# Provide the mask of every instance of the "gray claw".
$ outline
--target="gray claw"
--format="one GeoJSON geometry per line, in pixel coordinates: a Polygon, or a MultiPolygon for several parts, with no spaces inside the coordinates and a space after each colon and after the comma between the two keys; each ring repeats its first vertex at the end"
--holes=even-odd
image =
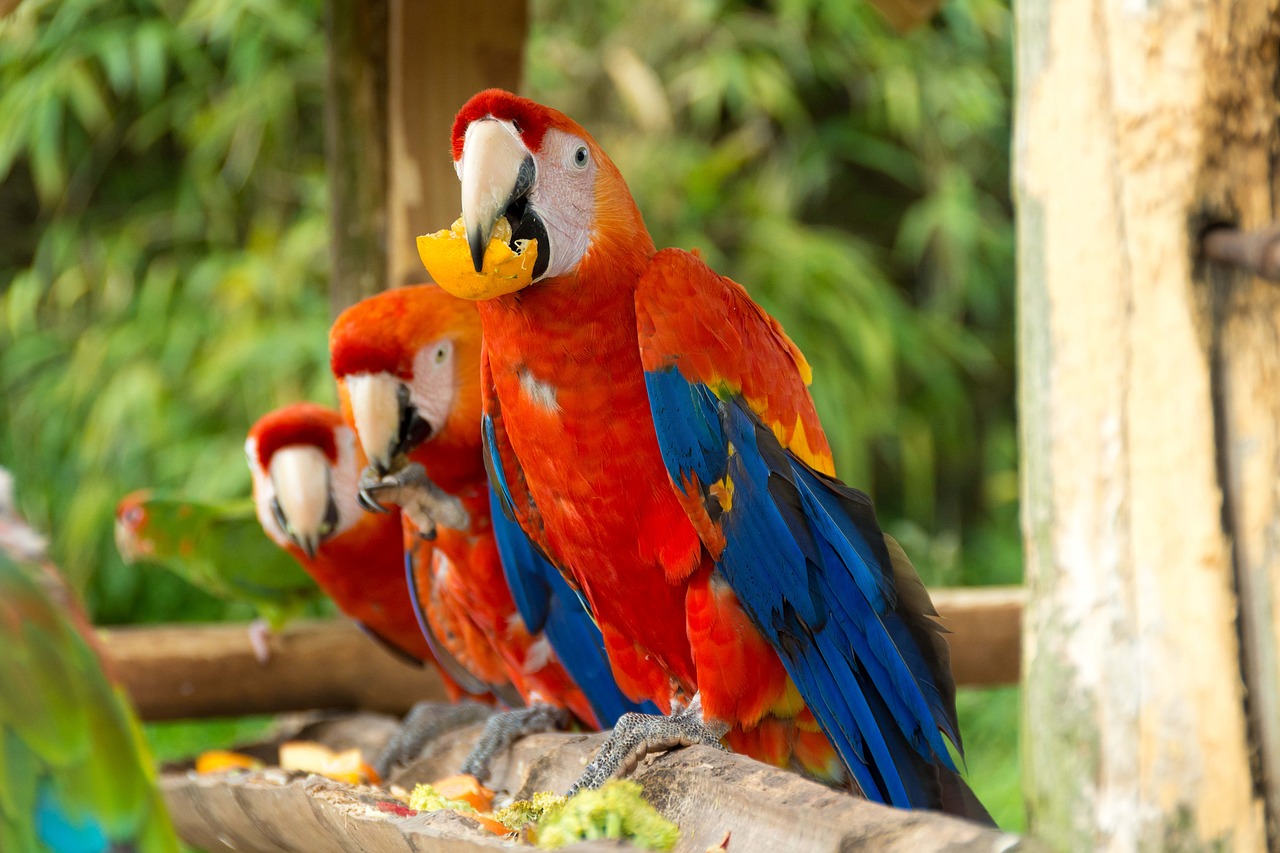
{"type": "Polygon", "coordinates": [[[369,512],[374,513],[385,514],[391,512],[388,508],[379,503],[366,489],[360,489],[357,493],[357,502],[360,507],[369,512]]]}
{"type": "Polygon", "coordinates": [[[519,739],[527,735],[566,728],[572,720],[566,709],[540,703],[526,707],[498,713],[490,717],[486,724],[485,730],[461,768],[462,773],[471,775],[483,782],[488,776],[492,759],[519,739]]]}
{"type": "Polygon", "coordinates": [[[487,718],[492,714],[492,708],[472,702],[462,702],[455,705],[443,705],[439,703],[420,702],[411,709],[402,722],[400,727],[374,763],[374,770],[385,783],[393,767],[416,759],[426,744],[447,733],[487,718]]]}
{"type": "Polygon", "coordinates": [[[719,740],[730,730],[728,724],[717,721],[703,721],[699,703],[667,718],[630,712],[621,716],[608,739],[566,796],[572,796],[581,790],[598,788],[609,779],[630,773],[647,754],[671,749],[679,746],[706,745],[722,750],[726,750],[719,740]]]}
{"type": "Polygon", "coordinates": [[[375,471],[371,465],[367,465],[362,471],[358,481],[357,502],[364,510],[375,513],[390,513],[389,509],[381,504],[375,496],[376,491],[385,490],[388,486],[380,475],[375,471]]]}

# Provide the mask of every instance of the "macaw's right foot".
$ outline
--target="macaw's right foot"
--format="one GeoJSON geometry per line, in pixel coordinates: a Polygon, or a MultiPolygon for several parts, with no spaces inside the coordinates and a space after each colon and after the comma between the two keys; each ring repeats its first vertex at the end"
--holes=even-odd
{"type": "Polygon", "coordinates": [[[572,720],[571,715],[566,709],[539,703],[526,708],[516,709],[495,714],[489,718],[483,734],[462,766],[461,771],[483,781],[487,778],[492,760],[498,754],[526,735],[566,728],[572,720]]]}
{"type": "Polygon", "coordinates": [[[599,787],[609,779],[630,773],[648,753],[668,750],[676,747],[700,744],[724,750],[721,739],[729,730],[729,725],[718,721],[704,721],[700,703],[696,699],[688,708],[666,717],[633,713],[627,713],[620,717],[612,733],[567,795],[571,797],[582,789],[599,787]]]}
{"type": "Polygon", "coordinates": [[[414,761],[427,744],[448,733],[487,719],[494,713],[491,707],[472,702],[463,702],[456,704],[446,704],[434,702],[420,702],[414,706],[406,716],[397,732],[374,763],[374,769],[382,780],[386,780],[394,767],[414,761]]]}

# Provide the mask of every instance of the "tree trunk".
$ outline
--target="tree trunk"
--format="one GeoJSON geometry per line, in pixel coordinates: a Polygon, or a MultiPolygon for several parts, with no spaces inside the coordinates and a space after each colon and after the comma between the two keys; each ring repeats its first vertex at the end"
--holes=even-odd
{"type": "Polygon", "coordinates": [[[383,289],[386,281],[387,81],[388,0],[327,0],[326,25],[329,59],[325,114],[326,150],[330,193],[331,275],[329,289],[331,312],[334,317],[346,307],[383,289]]]}
{"type": "Polygon", "coordinates": [[[1277,295],[1218,270],[1206,278],[1199,256],[1200,228],[1214,220],[1256,225],[1273,217],[1269,155],[1275,148],[1275,0],[1077,0],[1022,0],[1017,19],[1019,78],[1015,151],[1019,238],[1021,411],[1024,521],[1029,597],[1025,618],[1025,786],[1032,832],[1060,849],[1262,849],[1266,842],[1263,796],[1275,781],[1277,702],[1275,582],[1279,579],[1276,421],[1280,413],[1277,295]]]}

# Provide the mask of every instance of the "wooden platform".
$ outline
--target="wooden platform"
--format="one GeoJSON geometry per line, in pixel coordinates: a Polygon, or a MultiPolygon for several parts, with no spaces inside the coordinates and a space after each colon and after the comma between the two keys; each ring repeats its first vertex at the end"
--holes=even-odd
{"type": "MultiPolygon", "coordinates": [[[[265,665],[256,661],[245,624],[143,626],[101,630],[104,646],[142,718],[157,720],[308,710],[318,708],[404,713],[416,701],[444,699],[443,687],[434,667],[411,666],[376,644],[345,620],[299,621],[269,639],[271,658],[265,665]]],[[[960,686],[982,687],[1016,683],[1019,677],[1021,616],[1025,592],[1021,587],[933,589],[932,595],[951,644],[953,671],[960,686]]]]}
{"type": "MultiPolygon", "coordinates": [[[[677,853],[699,853],[722,848],[734,853],[817,853],[859,850],[896,851],[1000,851],[1029,848],[1027,840],[935,813],[902,811],[879,806],[742,757],[699,747],[674,751],[645,761],[634,777],[644,785],[646,798],[682,828],[677,853]]],[[[180,768],[164,773],[163,785],[180,833],[186,842],[211,853],[234,850],[255,853],[332,853],[359,850],[374,853],[468,853],[498,849],[530,849],[482,831],[471,820],[449,813],[403,815],[401,804],[378,788],[346,786],[314,775],[289,774],[277,769],[237,775],[196,776],[180,768]]],[[[604,735],[545,734],[526,738],[494,763],[492,785],[518,798],[539,790],[565,791],[594,752],[604,735]]],[[[340,749],[359,744],[369,754],[377,750],[394,729],[394,718],[363,713],[311,724],[296,734],[340,749]]],[[[479,726],[461,730],[390,780],[407,788],[454,773],[480,732],[479,726]]],[[[569,849],[580,851],[626,850],[629,844],[582,844],[569,849]]],[[[262,745],[261,756],[270,759],[271,745],[262,745]]]]}

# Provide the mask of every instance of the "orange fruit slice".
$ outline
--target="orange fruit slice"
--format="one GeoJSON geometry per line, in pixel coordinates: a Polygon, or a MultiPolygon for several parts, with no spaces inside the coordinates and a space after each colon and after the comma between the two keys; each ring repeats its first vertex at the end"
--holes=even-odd
{"type": "Polygon", "coordinates": [[[511,235],[511,226],[504,217],[498,220],[483,259],[482,272],[475,271],[463,223],[460,217],[450,228],[416,238],[419,255],[431,278],[441,287],[456,297],[472,300],[485,300],[522,289],[532,282],[538,247],[536,240],[519,240],[514,251],[507,243],[511,235]]]}

